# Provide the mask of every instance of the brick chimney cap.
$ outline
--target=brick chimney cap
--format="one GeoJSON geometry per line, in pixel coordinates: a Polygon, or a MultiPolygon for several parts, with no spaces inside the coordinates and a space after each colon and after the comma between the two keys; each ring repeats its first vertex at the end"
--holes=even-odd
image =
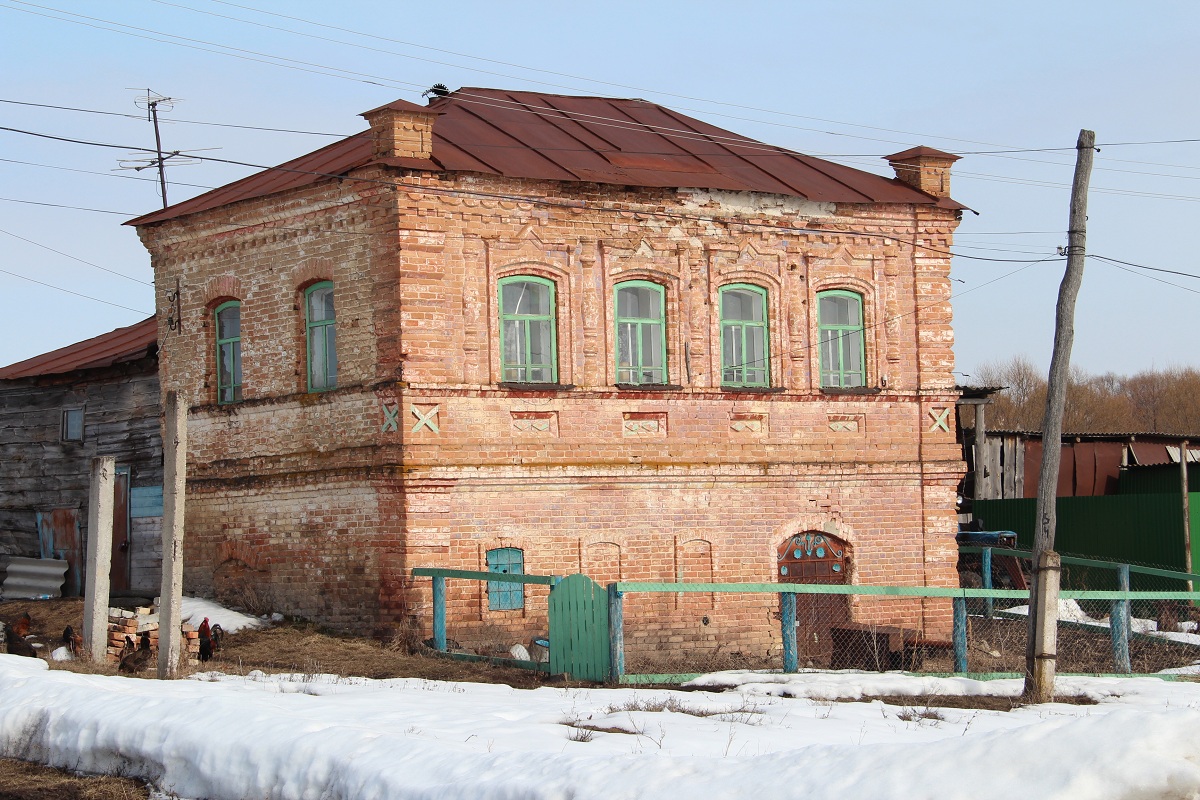
{"type": "Polygon", "coordinates": [[[401,98],[384,105],[361,113],[360,116],[366,117],[385,110],[401,111],[428,116],[436,116],[443,113],[402,99],[401,98]]]}
{"type": "Polygon", "coordinates": [[[883,157],[890,162],[914,159],[920,157],[926,157],[954,161],[960,160],[960,156],[949,153],[925,146],[919,146],[891,155],[883,157]]]}

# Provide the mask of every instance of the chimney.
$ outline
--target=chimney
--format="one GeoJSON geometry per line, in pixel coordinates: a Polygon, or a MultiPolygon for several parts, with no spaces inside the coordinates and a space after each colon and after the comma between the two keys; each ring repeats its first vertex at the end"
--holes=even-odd
{"type": "Polygon", "coordinates": [[[952,164],[960,158],[958,156],[924,146],[920,146],[885,157],[894,169],[899,180],[921,191],[938,198],[949,197],[950,189],[950,173],[952,164]]]}
{"type": "Polygon", "coordinates": [[[427,159],[432,158],[432,135],[434,122],[439,112],[402,100],[398,100],[361,114],[370,124],[374,146],[374,159],[408,158],[427,159]]]}

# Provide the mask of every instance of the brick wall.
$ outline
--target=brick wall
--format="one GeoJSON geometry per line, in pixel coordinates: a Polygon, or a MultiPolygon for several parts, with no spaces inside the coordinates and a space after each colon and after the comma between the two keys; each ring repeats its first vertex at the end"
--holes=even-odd
{"type": "MultiPolygon", "coordinates": [[[[945,250],[957,223],[953,211],[905,206],[817,204],[791,198],[396,172],[370,166],[361,176],[529,198],[496,200],[344,181],[316,185],[138,229],[153,258],[159,292],[182,285],[182,331],[160,330],[163,388],[179,390],[190,404],[186,574],[188,590],[211,594],[245,579],[270,587],[281,610],[364,631],[415,613],[428,625],[428,586],[405,579],[414,565],[483,569],[488,548],[520,547],[530,574],[585,572],[602,580],[775,581],[775,549],[791,533],[835,529],[854,546],[853,583],[954,584],[955,489],[963,470],[955,438],[948,258],[919,245],[945,250]],[[559,388],[533,390],[499,385],[497,281],[509,275],[533,275],[555,282],[559,388]],[[647,279],[665,287],[669,390],[629,390],[615,387],[612,297],[617,282],[647,279]],[[718,291],[727,283],[753,283],[768,291],[771,392],[729,391],[720,386],[718,291]],[[838,287],[863,296],[868,394],[830,395],[817,385],[815,295],[838,287]],[[302,290],[317,280],[333,280],[337,312],[338,390],[306,392],[302,290]],[[216,406],[211,309],[231,297],[242,301],[244,403],[216,406]],[[575,208],[541,206],[544,197],[568,199],[575,208]]],[[[718,640],[748,652],[767,652],[779,645],[771,598],[631,596],[625,618],[631,649],[650,650],[718,640]]],[[[545,633],[545,587],[527,587],[524,611],[490,611],[482,585],[450,581],[450,635],[463,642],[545,633]]],[[[857,618],[917,626],[933,637],[949,635],[949,605],[916,602],[851,605],[857,618]]]]}

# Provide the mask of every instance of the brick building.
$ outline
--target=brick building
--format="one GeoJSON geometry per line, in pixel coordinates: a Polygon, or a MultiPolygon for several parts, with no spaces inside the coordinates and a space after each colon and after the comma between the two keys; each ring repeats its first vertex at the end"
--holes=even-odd
{"type": "MultiPolygon", "coordinates": [[[[955,584],[955,490],[963,471],[955,430],[948,246],[963,207],[948,197],[951,155],[920,147],[888,158],[899,177],[890,179],[761,144],[644,101],[462,89],[421,106],[399,101],[366,113],[369,131],[132,222],[152,256],[158,290],[161,381],[190,405],[185,585],[189,591],[223,593],[248,580],[272,590],[280,609],[350,629],[367,630],[428,609],[404,579],[415,565],[589,575],[598,580],[774,581],[814,575],[856,583],[955,584]],[[821,560],[795,543],[825,536],[821,560]]],[[[631,651],[679,641],[721,641],[760,652],[777,637],[766,598],[633,597],[625,610],[631,651]]],[[[450,632],[463,643],[501,628],[517,636],[545,630],[544,587],[490,592],[485,584],[450,582],[450,632]]],[[[900,622],[937,637],[949,629],[949,606],[916,600],[881,608],[857,607],[854,616],[900,622]]]]}

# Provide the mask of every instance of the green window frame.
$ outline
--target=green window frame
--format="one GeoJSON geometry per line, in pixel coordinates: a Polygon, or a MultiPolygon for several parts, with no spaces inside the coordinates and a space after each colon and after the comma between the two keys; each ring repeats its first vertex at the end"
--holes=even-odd
{"type": "Polygon", "coordinates": [[[531,276],[512,276],[499,280],[501,381],[517,383],[558,383],[555,284],[547,279],[531,276]]]}
{"type": "Polygon", "coordinates": [[[334,305],[333,282],[323,281],[310,286],[305,292],[308,391],[323,391],[335,388],[337,384],[336,320],[334,305]]]}
{"type": "Polygon", "coordinates": [[[217,397],[218,404],[226,404],[238,402],[243,399],[240,318],[240,302],[235,300],[220,304],[214,311],[214,319],[216,334],[216,363],[217,397]]]}
{"type": "Polygon", "coordinates": [[[863,299],[860,294],[846,290],[833,290],[817,293],[820,366],[820,387],[825,388],[853,388],[866,386],[865,347],[863,307],[863,299]]]}
{"type": "Polygon", "coordinates": [[[644,385],[667,384],[666,359],[665,290],[661,285],[644,280],[634,280],[616,284],[614,291],[614,303],[616,358],[616,384],[644,385]]]}
{"type": "MultiPolygon", "coordinates": [[[[489,610],[519,610],[524,608],[524,585],[489,581],[487,586],[489,610]]],[[[523,549],[505,547],[488,550],[486,554],[487,572],[514,574],[524,574],[523,549]]]]}
{"type": "Polygon", "coordinates": [[[769,328],[767,306],[767,290],[759,286],[737,283],[720,287],[719,294],[722,363],[721,382],[723,386],[740,387],[768,387],[770,382],[769,328]]]}

